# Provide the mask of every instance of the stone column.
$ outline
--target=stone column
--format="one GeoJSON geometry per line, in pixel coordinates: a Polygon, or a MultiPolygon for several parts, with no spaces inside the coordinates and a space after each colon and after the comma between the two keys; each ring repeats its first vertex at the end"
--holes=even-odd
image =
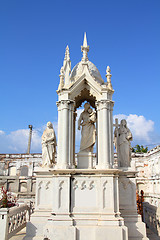
{"type": "Polygon", "coordinates": [[[57,165],[60,165],[61,164],[62,154],[62,147],[63,147],[61,139],[62,131],[61,132],[62,128],[62,122],[63,118],[61,108],[61,101],[59,101],[58,103],[57,101],[58,113],[58,140],[57,155],[57,165]]]}
{"type": "Polygon", "coordinates": [[[75,158],[75,139],[76,135],[75,137],[76,128],[75,130],[76,126],[76,120],[77,114],[74,110],[73,115],[73,165],[75,166],[76,165],[75,158]]]}
{"type": "Polygon", "coordinates": [[[99,168],[102,161],[103,155],[103,137],[102,139],[103,131],[102,119],[103,119],[102,113],[101,106],[100,102],[96,102],[97,112],[97,139],[98,139],[97,143],[98,147],[97,145],[97,152],[98,164],[99,168]]]}
{"type": "Polygon", "coordinates": [[[66,101],[62,101],[62,109],[61,107],[62,111],[63,119],[61,127],[62,127],[62,137],[61,135],[62,139],[61,140],[63,145],[62,148],[62,168],[68,168],[69,166],[69,101],[67,100],[68,101],[64,100],[66,101]]]}
{"type": "Polygon", "coordinates": [[[113,129],[112,110],[111,112],[112,109],[110,108],[111,102],[107,100],[101,100],[96,102],[97,112],[97,121],[98,141],[98,168],[101,168],[106,169],[110,168],[113,156],[113,133],[113,129]]]}
{"type": "Polygon", "coordinates": [[[103,167],[105,168],[109,168],[110,162],[110,150],[109,146],[110,148],[109,137],[109,114],[108,103],[105,99],[105,101],[101,101],[101,107],[103,114],[103,167]]]}
{"type": "Polygon", "coordinates": [[[74,101],[70,101],[69,108],[69,141],[68,139],[69,143],[69,166],[70,168],[74,168],[74,157],[73,155],[75,151],[74,150],[74,101]]]}
{"type": "Polygon", "coordinates": [[[110,166],[113,167],[114,163],[114,153],[113,138],[113,109],[114,103],[112,102],[110,102],[109,113],[109,137],[110,141],[109,139],[110,145],[110,166]]]}
{"type": "Polygon", "coordinates": [[[66,169],[70,167],[69,165],[72,165],[73,161],[73,115],[74,101],[70,100],[62,100],[58,102],[57,101],[58,111],[58,142],[57,161],[57,168],[59,169],[64,168],[62,169],[66,169]]]}

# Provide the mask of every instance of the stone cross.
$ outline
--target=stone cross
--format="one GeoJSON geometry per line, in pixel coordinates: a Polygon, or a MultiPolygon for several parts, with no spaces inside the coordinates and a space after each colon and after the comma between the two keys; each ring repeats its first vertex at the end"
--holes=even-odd
{"type": "Polygon", "coordinates": [[[118,129],[118,128],[120,125],[118,122],[118,118],[115,119],[115,124],[113,124],[114,127],[118,129]]]}

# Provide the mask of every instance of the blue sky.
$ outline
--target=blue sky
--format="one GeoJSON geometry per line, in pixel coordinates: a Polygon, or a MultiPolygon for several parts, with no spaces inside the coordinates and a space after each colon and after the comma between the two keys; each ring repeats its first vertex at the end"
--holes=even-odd
{"type": "Polygon", "coordinates": [[[116,0],[110,1],[83,1],[23,0],[0,0],[0,84],[0,111],[1,115],[0,122],[0,153],[7,152],[23,152],[27,148],[28,124],[34,125],[34,137],[32,147],[32,152],[37,152],[41,151],[40,140],[40,136],[47,121],[52,121],[56,126],[57,118],[57,109],[56,105],[57,97],[56,91],[59,83],[59,72],[63,62],[66,44],[69,44],[72,68],[82,58],[81,48],[84,32],[87,32],[88,43],[90,47],[89,58],[98,68],[104,81],[107,64],[111,67],[112,77],[112,84],[115,91],[113,98],[115,105],[113,114],[117,116],[122,116],[130,121],[130,127],[134,125],[133,133],[135,134],[135,143],[150,145],[156,143],[160,143],[160,126],[159,122],[160,116],[159,109],[160,75],[160,0],[151,1],[147,0],[121,1],[116,0]],[[143,132],[147,132],[148,136],[144,135],[141,139],[138,135],[143,135],[143,132]]]}

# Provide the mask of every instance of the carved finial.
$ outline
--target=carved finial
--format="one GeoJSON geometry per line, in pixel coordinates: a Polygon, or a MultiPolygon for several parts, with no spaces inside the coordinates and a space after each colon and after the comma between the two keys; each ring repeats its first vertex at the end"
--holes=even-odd
{"type": "Polygon", "coordinates": [[[109,66],[107,66],[107,68],[106,73],[109,74],[111,73],[111,70],[109,66]]]}
{"type": "Polygon", "coordinates": [[[87,47],[88,45],[87,44],[87,40],[86,33],[85,31],[84,36],[83,47],[87,47]]]}
{"type": "Polygon", "coordinates": [[[70,56],[69,49],[68,45],[67,45],[65,53],[65,57],[64,60],[69,61],[70,61],[70,56]]]}
{"type": "Polygon", "coordinates": [[[107,65],[106,74],[108,86],[109,89],[112,90],[113,90],[111,82],[111,76],[112,76],[110,67],[108,66],[107,65]]]}
{"type": "Polygon", "coordinates": [[[71,70],[71,65],[70,56],[69,49],[68,45],[67,45],[65,53],[65,57],[63,63],[63,73],[65,77],[65,84],[64,82],[65,86],[65,87],[69,85],[70,83],[69,77],[71,70]]]}
{"type": "Polygon", "coordinates": [[[64,70],[63,65],[60,70],[60,76],[59,74],[60,77],[64,76],[64,70]]]}
{"type": "Polygon", "coordinates": [[[84,33],[84,37],[83,46],[81,46],[81,50],[83,53],[82,62],[86,63],[88,60],[88,56],[89,46],[87,44],[87,40],[86,33],[84,33]]]}
{"type": "Polygon", "coordinates": [[[60,79],[60,83],[58,89],[58,91],[62,90],[62,89],[64,86],[64,70],[63,65],[60,70],[60,76],[59,74],[60,79]]]}

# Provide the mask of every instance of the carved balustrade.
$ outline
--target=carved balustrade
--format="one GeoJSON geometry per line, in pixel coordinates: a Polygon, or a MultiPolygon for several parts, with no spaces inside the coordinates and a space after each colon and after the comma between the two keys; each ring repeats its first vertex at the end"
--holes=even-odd
{"type": "Polygon", "coordinates": [[[27,219],[27,213],[29,218],[30,214],[29,208],[30,209],[27,204],[26,204],[19,207],[13,207],[9,209],[0,209],[0,226],[3,226],[4,230],[0,235],[0,239],[2,240],[6,240],[9,239],[14,236],[14,235],[25,227],[26,227],[27,219]]]}
{"type": "Polygon", "coordinates": [[[144,202],[143,205],[143,211],[144,221],[146,224],[148,228],[149,228],[159,236],[160,236],[160,209],[155,206],[148,204],[150,203],[144,202]]]}

